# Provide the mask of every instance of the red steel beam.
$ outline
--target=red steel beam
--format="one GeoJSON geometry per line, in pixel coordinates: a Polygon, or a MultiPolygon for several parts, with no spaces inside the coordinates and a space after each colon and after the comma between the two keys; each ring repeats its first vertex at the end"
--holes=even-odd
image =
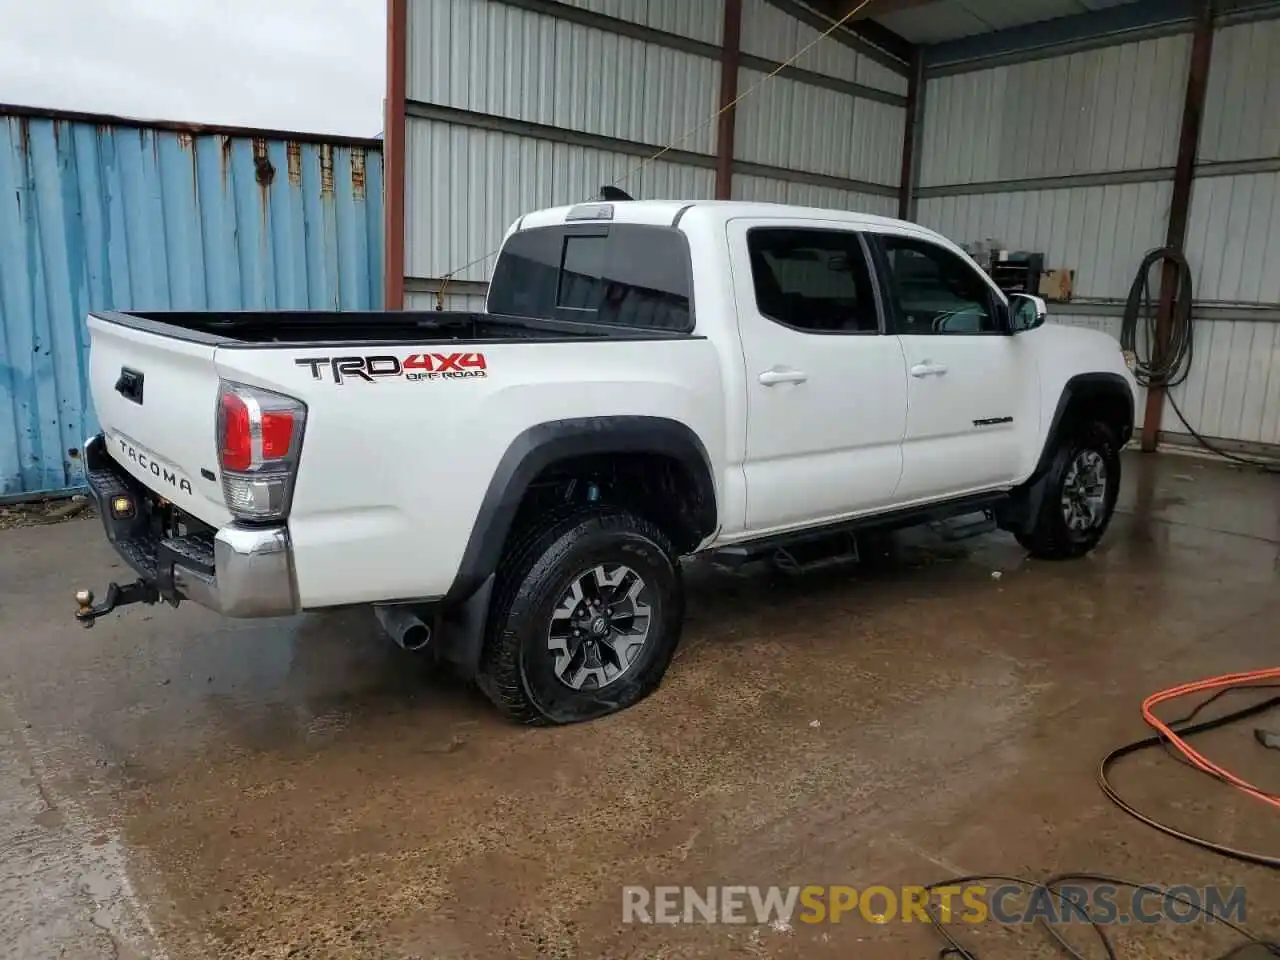
{"type": "Polygon", "coordinates": [[[717,161],[715,191],[716,200],[731,200],[732,188],[736,117],[736,107],[734,103],[738,95],[738,87],[742,14],[742,0],[725,0],[721,57],[720,112],[718,117],[717,136],[717,161]]]}
{"type": "MultiPolygon", "coordinates": [[[[1211,61],[1213,37],[1213,20],[1210,0],[1198,0],[1173,186],[1166,235],[1166,246],[1180,253],[1184,250],[1194,171],[1211,61]]],[[[1153,353],[1157,361],[1166,356],[1170,345],[1173,309],[1178,286],[1177,267],[1166,259],[1163,268],[1153,353]]],[[[1148,391],[1141,446],[1144,452],[1153,452],[1157,448],[1166,391],[1162,385],[1153,385],[1148,391]]]]}
{"type": "Polygon", "coordinates": [[[408,0],[387,0],[387,26],[386,87],[383,154],[384,170],[384,303],[387,310],[399,310],[404,308],[405,253],[406,131],[408,6],[408,0]]]}

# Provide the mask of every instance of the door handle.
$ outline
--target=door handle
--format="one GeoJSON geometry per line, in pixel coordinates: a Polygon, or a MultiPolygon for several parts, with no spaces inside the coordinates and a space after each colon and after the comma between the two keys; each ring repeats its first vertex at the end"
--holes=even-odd
{"type": "Polygon", "coordinates": [[[937,364],[930,361],[926,361],[912,367],[910,372],[913,377],[920,378],[931,376],[942,376],[946,374],[948,368],[942,364],[937,364]]]}
{"type": "Polygon", "coordinates": [[[759,382],[766,386],[773,386],[786,383],[802,383],[808,380],[808,375],[802,371],[789,369],[772,369],[759,374],[759,382]]]}

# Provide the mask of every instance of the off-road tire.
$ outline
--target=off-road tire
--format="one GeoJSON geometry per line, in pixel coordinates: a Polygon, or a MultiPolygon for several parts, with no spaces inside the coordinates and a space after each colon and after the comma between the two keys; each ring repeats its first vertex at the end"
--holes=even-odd
{"type": "Polygon", "coordinates": [[[509,548],[498,570],[486,637],[477,674],[477,685],[501,711],[516,722],[532,725],[566,724],[594,719],[628,708],[651,694],[659,686],[679,641],[684,612],[684,590],[677,557],[668,537],[653,523],[613,506],[599,505],[559,512],[525,530],[509,548]],[[548,649],[548,628],[560,597],[582,571],[599,564],[623,563],[645,580],[651,609],[649,635],[626,674],[604,688],[575,690],[555,676],[553,653],[548,649]]]}
{"type": "Polygon", "coordinates": [[[1113,516],[1121,480],[1121,463],[1118,447],[1112,431],[1101,423],[1082,424],[1061,439],[1049,470],[1041,482],[1045,485],[1039,510],[1030,529],[1015,533],[1017,540],[1034,558],[1044,560],[1066,560],[1079,558],[1093,550],[1105,533],[1113,516]],[[1073,463],[1088,450],[1100,455],[1106,471],[1102,519],[1085,531],[1073,530],[1068,526],[1063,507],[1064,485],[1073,463]]]}

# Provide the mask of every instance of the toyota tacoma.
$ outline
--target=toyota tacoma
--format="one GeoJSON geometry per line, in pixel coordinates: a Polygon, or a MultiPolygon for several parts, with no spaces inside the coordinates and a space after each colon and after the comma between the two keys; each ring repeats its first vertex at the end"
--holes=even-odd
{"type": "Polygon", "coordinates": [[[108,537],[138,580],[76,595],[85,626],[122,603],[190,600],[231,617],[269,617],[367,603],[401,646],[427,649],[477,683],[508,716],[527,723],[561,723],[594,718],[636,703],[659,685],[679,640],[684,609],[681,558],[702,554],[733,565],[768,558],[795,569],[853,557],[865,532],[930,522],[1009,531],[1035,557],[1061,561],[1088,553],[1105,533],[1117,498],[1122,450],[1134,430],[1135,385],[1116,340],[1096,331],[1046,323],[1043,300],[1005,293],[954,243],[919,225],[856,213],[757,203],[625,201],[588,203],[525,214],[507,231],[482,312],[91,313],[90,381],[101,432],[86,441],[83,464],[108,537]]]}

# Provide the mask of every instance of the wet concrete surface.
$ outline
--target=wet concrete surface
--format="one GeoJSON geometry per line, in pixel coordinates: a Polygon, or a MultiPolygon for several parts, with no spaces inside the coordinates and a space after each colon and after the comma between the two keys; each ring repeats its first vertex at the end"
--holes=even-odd
{"type": "MultiPolygon", "coordinates": [[[[1102,872],[1159,884],[1246,886],[1249,926],[1280,939],[1280,876],[1201,851],[1145,828],[1107,803],[1094,781],[1098,760],[1112,747],[1146,734],[1138,709],[1145,694],[1193,678],[1276,665],[1280,625],[1280,480],[1169,455],[1129,459],[1121,513],[1096,555],[1071,564],[1032,563],[1005,534],[950,545],[908,536],[891,560],[812,576],[691,570],[689,626],[664,686],[650,699],[619,716],[571,728],[528,730],[505,724],[482,699],[390,645],[366,611],[344,611],[270,622],[226,622],[197,608],[131,607],[85,631],[72,623],[71,591],[125,576],[94,520],[1,532],[0,541],[0,937],[14,957],[937,957],[942,944],[924,923],[871,924],[856,914],[824,925],[627,925],[622,922],[623,885],[911,885],[972,873],[1102,872]]],[[[1156,753],[1123,762],[1115,782],[1133,802],[1180,827],[1280,855],[1277,812],[1156,753]]],[[[1221,925],[1165,925],[1115,928],[1121,957],[1217,957],[1238,942],[1221,925]]],[[[1198,746],[1255,783],[1280,791],[1280,755],[1253,742],[1254,725],[1280,726],[1280,713],[1204,735],[1198,746]]],[[[1053,956],[1044,932],[988,924],[956,931],[983,958],[1053,956]]],[[[1105,956],[1078,928],[1068,934],[1087,956],[1105,956]]],[[[1261,691],[1234,696],[1222,709],[1267,695],[1261,691]]]]}

